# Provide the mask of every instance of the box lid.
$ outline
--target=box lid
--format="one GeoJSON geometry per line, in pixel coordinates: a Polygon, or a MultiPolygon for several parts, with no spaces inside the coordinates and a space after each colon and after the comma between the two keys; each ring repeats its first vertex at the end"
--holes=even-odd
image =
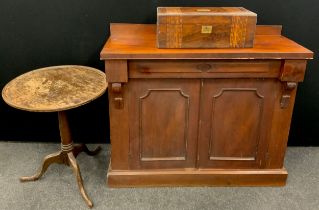
{"type": "Polygon", "coordinates": [[[165,24],[167,23],[171,24],[192,23],[209,23],[217,16],[231,17],[234,16],[244,16],[248,17],[248,16],[252,17],[257,18],[257,14],[246,9],[242,7],[157,7],[157,22],[161,24],[165,24]],[[172,21],[175,17],[176,21],[172,21]]]}

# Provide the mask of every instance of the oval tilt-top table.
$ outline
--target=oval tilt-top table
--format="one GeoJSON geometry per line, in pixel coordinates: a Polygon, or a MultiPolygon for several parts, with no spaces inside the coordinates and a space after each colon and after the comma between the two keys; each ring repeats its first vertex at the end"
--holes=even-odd
{"type": "Polygon", "coordinates": [[[66,66],[57,66],[38,69],[24,74],[9,82],[4,88],[2,92],[2,97],[7,104],[18,109],[34,112],[58,112],[58,118],[61,141],[61,150],[55,153],[48,155],[44,158],[43,163],[38,172],[34,176],[20,178],[21,182],[28,181],[34,181],[40,178],[46,171],[50,164],[55,163],[64,164],[70,166],[73,170],[76,176],[78,185],[82,196],[89,207],[94,206],[83,187],[83,183],[79,167],[75,159],[79,153],[83,151],[89,155],[95,155],[100,151],[100,147],[93,151],[89,151],[85,144],[75,145],[73,147],[73,142],[67,117],[66,110],[81,106],[99,97],[105,92],[107,85],[105,74],[97,69],[83,66],[68,65],[66,66]]]}

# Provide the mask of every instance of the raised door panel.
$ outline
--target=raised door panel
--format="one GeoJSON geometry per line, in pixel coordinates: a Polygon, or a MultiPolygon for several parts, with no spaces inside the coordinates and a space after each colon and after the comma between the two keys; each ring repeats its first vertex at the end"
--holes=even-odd
{"type": "Polygon", "coordinates": [[[275,80],[241,79],[234,80],[232,79],[217,79],[213,80],[205,80],[203,84],[201,106],[201,115],[199,149],[199,167],[204,168],[210,167],[213,168],[264,168],[269,139],[269,132],[271,128],[271,123],[273,108],[275,101],[275,89],[277,86],[275,80]]]}
{"type": "Polygon", "coordinates": [[[183,79],[177,80],[171,79],[161,80],[153,79],[149,80],[137,79],[131,79],[129,86],[130,93],[129,100],[130,130],[130,165],[132,169],[189,168],[194,168],[196,159],[197,144],[199,99],[200,91],[200,81],[192,79],[183,79]]]}

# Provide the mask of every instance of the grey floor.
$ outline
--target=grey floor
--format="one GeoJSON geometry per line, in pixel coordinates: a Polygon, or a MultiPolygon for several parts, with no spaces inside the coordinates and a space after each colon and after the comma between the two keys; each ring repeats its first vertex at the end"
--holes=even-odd
{"type": "MultiPolygon", "coordinates": [[[[112,189],[107,187],[105,183],[107,166],[109,159],[109,147],[105,145],[101,153],[95,157],[90,157],[83,154],[79,155],[78,160],[86,189],[94,204],[94,209],[166,209],[239,209],[247,210],[254,209],[263,210],[261,209],[319,210],[319,148],[289,148],[286,157],[285,165],[289,173],[287,185],[283,187],[214,187],[174,188],[140,188],[112,189]]],[[[35,210],[66,209],[88,209],[79,194],[75,179],[70,168],[59,165],[52,165],[42,179],[36,182],[26,183],[20,183],[17,178],[22,175],[30,175],[34,173],[44,156],[58,150],[59,144],[31,143],[16,143],[0,142],[0,210],[8,209],[12,210],[19,209],[35,210]]]]}

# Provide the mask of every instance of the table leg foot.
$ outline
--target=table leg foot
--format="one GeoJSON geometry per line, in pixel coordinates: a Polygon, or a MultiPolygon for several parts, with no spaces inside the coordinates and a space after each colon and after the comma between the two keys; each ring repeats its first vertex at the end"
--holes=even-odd
{"type": "Polygon", "coordinates": [[[102,149],[99,145],[95,150],[92,151],[91,152],[85,144],[81,144],[79,145],[75,145],[73,149],[73,154],[76,158],[77,157],[79,153],[84,152],[88,155],[90,156],[94,156],[98,154],[101,150],[102,149]]]}
{"type": "Polygon", "coordinates": [[[32,176],[25,177],[21,177],[20,180],[22,182],[31,181],[35,181],[39,179],[46,171],[51,164],[54,163],[63,163],[63,161],[62,152],[60,151],[46,156],[43,160],[42,166],[40,168],[36,174],[32,176]]]}
{"type": "Polygon", "coordinates": [[[68,154],[67,152],[69,164],[73,171],[77,179],[78,186],[81,194],[86,203],[87,203],[88,207],[92,208],[93,207],[93,203],[92,202],[89,198],[84,188],[82,178],[79,167],[77,163],[74,155],[73,152],[69,152],[68,154]]]}

